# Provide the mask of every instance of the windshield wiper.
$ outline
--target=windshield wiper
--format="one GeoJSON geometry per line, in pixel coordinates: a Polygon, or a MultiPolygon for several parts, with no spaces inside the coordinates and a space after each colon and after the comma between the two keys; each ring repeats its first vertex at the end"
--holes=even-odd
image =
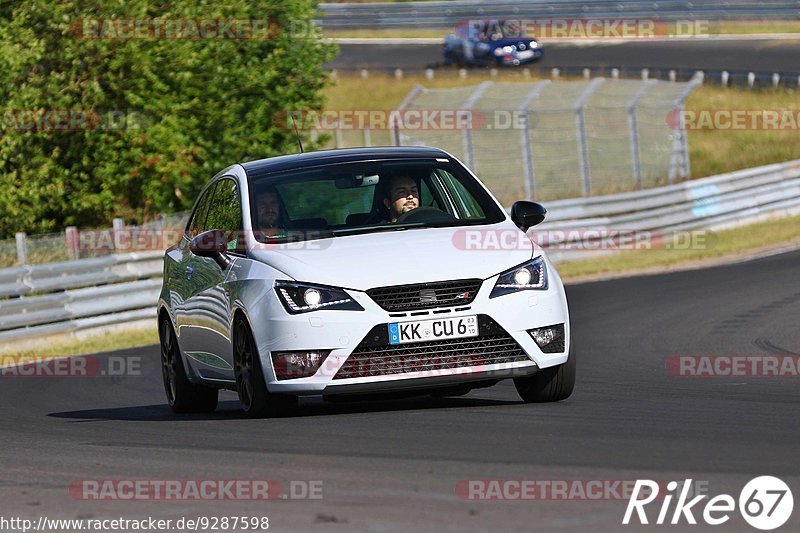
{"type": "Polygon", "coordinates": [[[364,233],[384,231],[395,231],[424,226],[426,224],[418,221],[417,223],[399,224],[392,224],[390,223],[356,227],[352,228],[344,228],[332,230],[332,234],[335,236],[346,235],[360,233],[364,233]]]}

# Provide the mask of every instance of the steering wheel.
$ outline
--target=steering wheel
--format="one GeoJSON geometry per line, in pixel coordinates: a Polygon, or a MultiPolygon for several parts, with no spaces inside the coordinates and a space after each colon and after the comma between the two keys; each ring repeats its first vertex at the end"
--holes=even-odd
{"type": "Polygon", "coordinates": [[[397,218],[396,223],[412,223],[416,222],[433,223],[442,223],[455,221],[457,219],[452,215],[435,207],[419,207],[404,213],[397,218]]]}

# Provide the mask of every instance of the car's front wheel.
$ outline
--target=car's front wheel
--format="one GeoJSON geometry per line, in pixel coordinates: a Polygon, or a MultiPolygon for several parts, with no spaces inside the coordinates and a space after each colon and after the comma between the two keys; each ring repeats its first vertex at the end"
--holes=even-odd
{"type": "Polygon", "coordinates": [[[514,383],[520,397],[527,403],[555,402],[568,398],[573,391],[576,377],[576,358],[574,344],[570,338],[570,349],[567,362],[553,367],[543,369],[530,376],[515,378],[514,383]]]}
{"type": "Polygon", "coordinates": [[[197,385],[190,382],[187,377],[173,328],[169,320],[164,316],[160,321],[159,328],[162,374],[167,400],[172,411],[176,413],[211,412],[216,409],[218,402],[218,389],[197,385]]]}
{"type": "Polygon", "coordinates": [[[283,415],[297,405],[297,396],[272,394],[268,392],[260,360],[250,328],[246,320],[242,317],[238,317],[234,325],[234,368],[237,391],[242,408],[246,415],[253,418],[273,417],[283,415]]]}

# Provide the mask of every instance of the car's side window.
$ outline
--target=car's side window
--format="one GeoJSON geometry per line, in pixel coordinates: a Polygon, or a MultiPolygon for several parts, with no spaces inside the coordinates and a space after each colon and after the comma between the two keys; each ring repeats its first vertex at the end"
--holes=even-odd
{"type": "Polygon", "coordinates": [[[485,213],[474,197],[465,187],[461,182],[448,172],[442,169],[438,169],[437,173],[444,181],[447,187],[464,218],[471,219],[480,219],[485,218],[485,213]]]}
{"type": "Polygon", "coordinates": [[[214,191],[215,185],[211,185],[206,191],[200,200],[192,218],[188,226],[188,231],[190,238],[202,233],[205,229],[205,224],[208,212],[208,208],[214,191]]]}
{"type": "Polygon", "coordinates": [[[240,246],[242,238],[242,213],[238,187],[234,180],[226,178],[220,180],[217,184],[213,199],[210,205],[205,225],[208,230],[212,229],[223,230],[231,236],[228,246],[229,251],[241,252],[240,246]]]}

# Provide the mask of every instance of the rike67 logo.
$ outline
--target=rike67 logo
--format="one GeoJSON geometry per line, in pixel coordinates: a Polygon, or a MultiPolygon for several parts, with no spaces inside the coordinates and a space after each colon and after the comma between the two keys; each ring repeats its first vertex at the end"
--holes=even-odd
{"type": "MultiPolygon", "coordinates": [[[[666,524],[697,524],[696,512],[707,525],[720,525],[729,521],[737,506],[737,502],[732,495],[723,494],[712,497],[701,506],[701,502],[709,495],[703,494],[690,499],[691,478],[682,483],[672,481],[667,484],[665,494],[659,494],[660,485],[654,480],[637,480],[630,498],[622,523],[627,526],[635,516],[639,523],[645,525],[649,524],[652,517],[648,517],[645,507],[658,499],[662,500],[655,524],[661,525],[666,524]],[[673,509],[671,504],[677,495],[677,500],[673,509]]],[[[793,508],[793,497],[790,488],[781,479],[771,476],[760,476],[749,481],[740,492],[738,500],[738,510],[746,522],[753,527],[762,530],[773,530],[785,524],[791,516],[793,508]]]]}

